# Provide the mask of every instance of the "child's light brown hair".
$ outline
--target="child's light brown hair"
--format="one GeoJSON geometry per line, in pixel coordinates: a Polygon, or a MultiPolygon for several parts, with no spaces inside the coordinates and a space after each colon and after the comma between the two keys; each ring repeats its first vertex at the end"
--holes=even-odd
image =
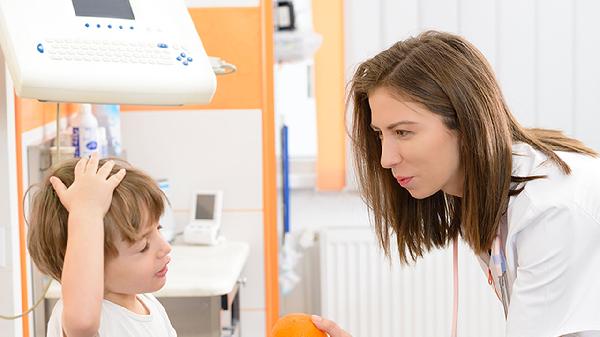
{"type": "MultiPolygon", "coordinates": [[[[156,183],[151,177],[122,160],[111,158],[115,163],[110,176],[123,168],[127,171],[125,176],[119,185],[114,189],[111,205],[104,219],[104,251],[106,257],[115,257],[118,253],[114,243],[117,239],[132,243],[139,239],[140,231],[149,226],[156,225],[164,210],[164,204],[167,199],[156,183]]],[[[73,159],[59,164],[51,169],[48,175],[39,186],[32,196],[29,219],[28,238],[28,248],[31,257],[40,271],[59,281],[61,278],[68,237],[68,212],[61,203],[49,180],[51,176],[57,177],[68,187],[74,182],[74,169],[78,159],[73,159]]],[[[100,168],[108,159],[103,159],[98,162],[100,168]]]]}

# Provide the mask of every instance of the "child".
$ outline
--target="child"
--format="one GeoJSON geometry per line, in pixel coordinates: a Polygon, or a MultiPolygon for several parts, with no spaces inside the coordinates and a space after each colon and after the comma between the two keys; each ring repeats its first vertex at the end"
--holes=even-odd
{"type": "Polygon", "coordinates": [[[113,160],[99,160],[96,154],[88,158],[60,163],[33,198],[28,237],[28,246],[32,259],[40,270],[60,282],[62,286],[62,297],[55,306],[48,324],[48,337],[137,336],[151,336],[172,337],[177,335],[162,305],[150,294],[162,288],[165,283],[171,248],[159,232],[160,227],[158,221],[163,211],[166,198],[153,179],[124,162],[113,160]]]}

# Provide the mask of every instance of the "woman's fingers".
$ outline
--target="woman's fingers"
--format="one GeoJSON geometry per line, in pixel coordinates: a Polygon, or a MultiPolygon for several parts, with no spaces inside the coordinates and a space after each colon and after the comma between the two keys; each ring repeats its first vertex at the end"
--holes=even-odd
{"type": "Polygon", "coordinates": [[[331,337],[352,337],[351,335],[342,329],[334,322],[330,320],[325,319],[319,316],[313,315],[311,318],[316,327],[326,333],[331,337]]]}

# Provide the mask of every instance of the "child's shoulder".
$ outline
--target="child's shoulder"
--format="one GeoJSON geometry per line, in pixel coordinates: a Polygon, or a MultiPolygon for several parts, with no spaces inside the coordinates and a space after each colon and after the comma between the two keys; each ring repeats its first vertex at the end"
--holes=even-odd
{"type": "Polygon", "coordinates": [[[61,320],[63,307],[62,299],[59,299],[54,306],[50,317],[48,321],[46,337],[63,337],[61,320]]]}
{"type": "Polygon", "coordinates": [[[162,304],[153,294],[147,293],[142,293],[144,294],[139,294],[138,297],[148,308],[152,313],[152,309],[154,309],[155,310],[157,314],[161,314],[162,315],[167,316],[166,310],[164,308],[162,304]]]}
{"type": "MultiPolygon", "coordinates": [[[[151,294],[141,294],[137,296],[144,304],[150,313],[148,315],[138,314],[107,300],[103,300],[99,327],[98,336],[118,336],[121,331],[129,331],[133,337],[142,337],[164,336],[175,337],[176,333],[172,326],[165,309],[155,296],[151,294]],[[148,331],[152,331],[153,335],[148,335],[148,331]]],[[[58,300],[53,309],[47,327],[47,337],[62,337],[62,324],[61,320],[63,304],[62,300],[58,300]]]]}

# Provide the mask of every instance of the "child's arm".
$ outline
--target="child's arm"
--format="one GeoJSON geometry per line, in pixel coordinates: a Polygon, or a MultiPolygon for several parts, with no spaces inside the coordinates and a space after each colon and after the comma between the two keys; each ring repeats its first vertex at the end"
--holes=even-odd
{"type": "Polygon", "coordinates": [[[62,324],[64,332],[67,337],[81,337],[96,336],[99,327],[104,288],[104,232],[103,219],[110,206],[113,192],[125,175],[125,169],[108,178],[115,162],[109,161],[98,170],[98,157],[95,153],[89,160],[85,158],[80,160],[75,167],[75,179],[72,185],[67,188],[57,177],[51,177],[50,181],[62,203],[69,212],[68,223],[68,238],[64,264],[61,278],[63,303],[62,324]]]}

